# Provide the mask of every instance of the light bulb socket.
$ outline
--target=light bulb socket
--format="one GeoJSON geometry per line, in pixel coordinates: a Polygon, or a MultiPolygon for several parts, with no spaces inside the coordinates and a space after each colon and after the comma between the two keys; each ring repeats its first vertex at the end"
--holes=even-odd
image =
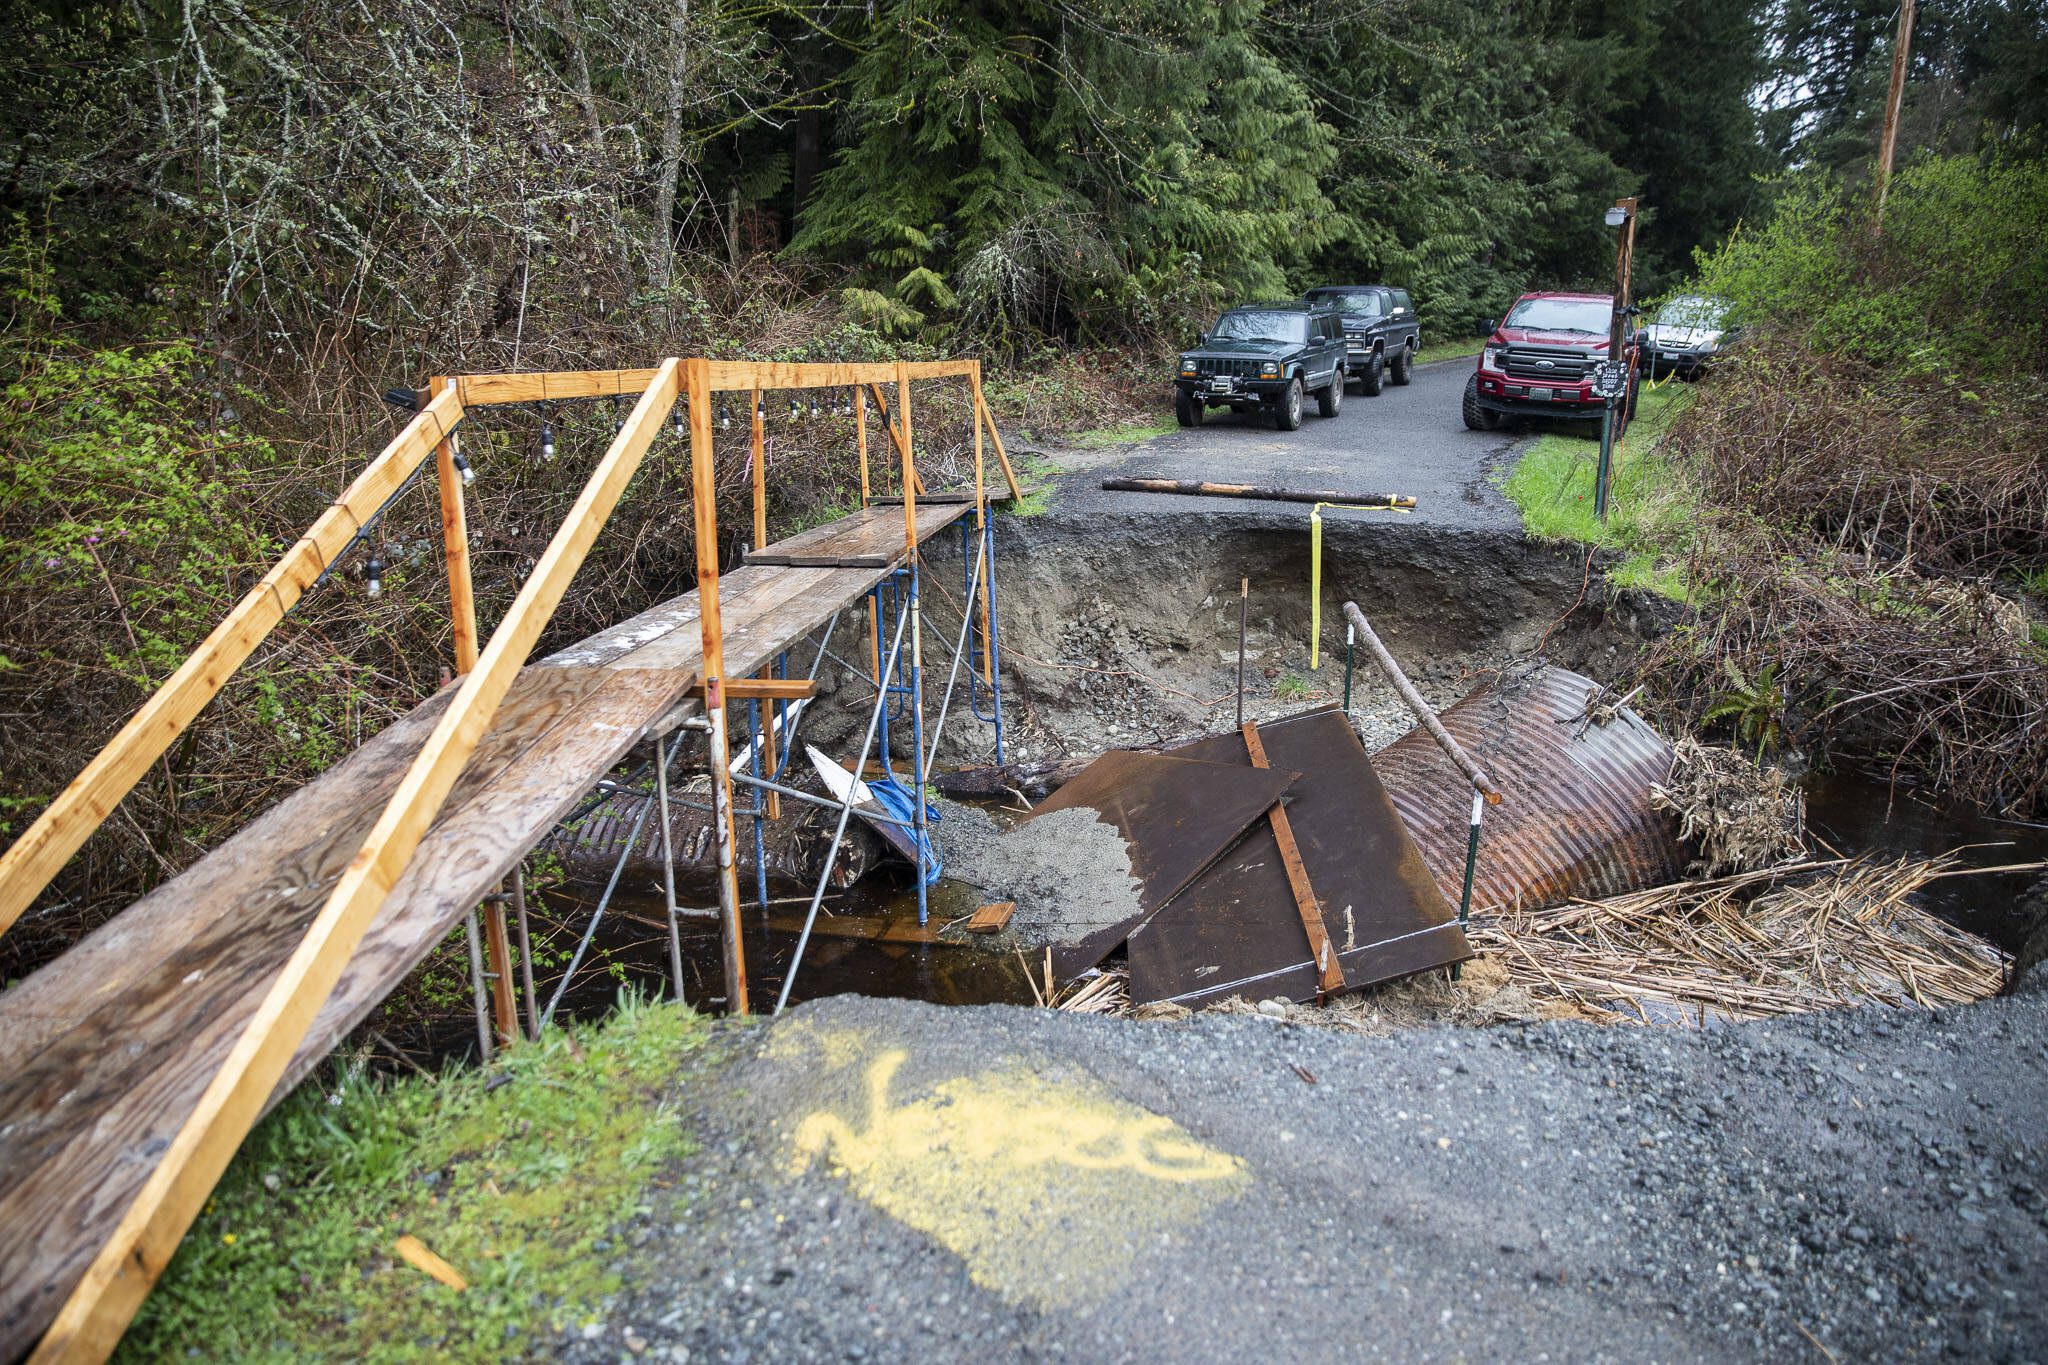
{"type": "Polygon", "coordinates": [[[543,460],[549,462],[553,461],[556,455],[556,441],[554,432],[550,424],[543,422],[541,429],[540,442],[540,453],[543,460]]]}

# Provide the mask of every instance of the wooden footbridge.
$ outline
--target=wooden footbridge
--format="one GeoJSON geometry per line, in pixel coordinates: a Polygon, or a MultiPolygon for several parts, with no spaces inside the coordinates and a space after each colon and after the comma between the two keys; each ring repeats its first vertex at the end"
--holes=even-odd
{"type": "MultiPolygon", "coordinates": [[[[803,696],[807,683],[751,676],[894,574],[908,578],[909,660],[920,658],[915,579],[920,545],[969,515],[989,546],[983,433],[996,453],[1006,495],[1019,490],[983,397],[978,362],[777,365],[673,358],[650,370],[458,376],[433,380],[413,419],[0,861],[0,933],[10,926],[272,629],[430,457],[436,459],[459,679],[0,998],[0,1360],[101,1360],[111,1351],[248,1130],[462,920],[482,909],[498,1034],[517,1032],[502,887],[525,853],[637,745],[689,726],[704,731],[715,808],[728,1004],[746,1010],[726,707],[733,699],[803,696]],[[469,579],[461,424],[467,411],[490,405],[609,397],[638,399],[497,629],[479,644],[469,579]],[[698,588],[532,665],[526,658],[643,457],[680,404],[692,456],[698,588]],[[776,545],[766,545],[760,391],[841,388],[858,394],[862,511],[776,545]],[[714,395],[752,395],[755,551],[739,567],[719,572],[712,455],[714,395]],[[971,491],[926,494],[913,452],[913,381],[964,379],[972,395],[974,475],[971,491]],[[872,397],[890,441],[880,463],[901,485],[901,499],[870,502],[866,409],[872,397]]],[[[981,682],[996,684],[987,577],[962,606],[982,619],[981,682]]],[[[879,640],[873,651],[878,694],[887,690],[879,640]]]]}

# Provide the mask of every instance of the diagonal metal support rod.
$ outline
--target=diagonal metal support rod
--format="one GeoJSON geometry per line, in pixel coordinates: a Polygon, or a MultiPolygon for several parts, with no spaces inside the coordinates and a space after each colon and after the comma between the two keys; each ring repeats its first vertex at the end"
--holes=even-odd
{"type": "Polygon", "coordinates": [[[935,761],[950,709],[950,702],[958,677],[973,617],[973,610],[981,579],[987,548],[983,538],[977,537],[978,547],[962,612],[961,630],[954,648],[951,668],[942,698],[942,705],[921,770],[930,773],[935,761]]]}
{"type": "MultiPolygon", "coordinates": [[[[785,1009],[792,985],[825,895],[831,871],[842,843],[854,803],[853,788],[849,786],[847,799],[839,805],[839,818],[789,966],[785,973],[775,1008],[777,1015],[785,1009]]],[[[853,772],[856,784],[865,767],[882,715],[888,704],[888,693],[878,692],[853,772]]],[[[902,612],[898,617],[895,633],[884,674],[894,670],[910,615],[902,612]]],[[[916,798],[922,800],[921,791],[916,798]]]]}
{"type": "MultiPolygon", "coordinates": [[[[655,809],[655,802],[643,805],[621,850],[605,889],[587,927],[548,1004],[541,1014],[540,1025],[544,1029],[551,1019],[588,948],[617,888],[628,860],[639,839],[649,815],[655,809]]],[[[666,761],[672,761],[688,731],[678,729],[666,756],[666,761]]]]}

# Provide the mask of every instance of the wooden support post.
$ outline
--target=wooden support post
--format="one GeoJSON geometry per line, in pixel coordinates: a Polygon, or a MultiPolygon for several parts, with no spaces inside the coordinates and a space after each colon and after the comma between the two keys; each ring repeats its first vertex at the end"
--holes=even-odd
{"type": "Polygon", "coordinates": [[[867,507],[871,495],[867,423],[867,396],[864,388],[855,387],[857,444],[861,493],[861,507],[867,507]]]}
{"type": "MultiPolygon", "coordinates": [[[[466,530],[464,486],[455,462],[458,434],[451,432],[436,446],[436,454],[445,560],[448,580],[456,675],[463,675],[474,669],[478,655],[478,634],[466,530]]],[[[453,389],[450,379],[438,376],[429,380],[429,393],[436,397],[453,389]]]]}
{"type": "Polygon", "coordinates": [[[1022,494],[991,412],[979,394],[979,385],[977,381],[977,409],[980,420],[986,424],[989,437],[995,448],[1011,499],[1021,502],[1022,494]]]}
{"type": "Polygon", "coordinates": [[[728,1008],[735,1014],[746,1015],[749,1005],[734,853],[736,841],[726,712],[722,622],[720,614],[715,474],[706,361],[692,358],[683,369],[690,407],[694,523],[708,748],[707,762],[712,780],[716,853],[728,1008]]]}
{"type": "MultiPolygon", "coordinates": [[[[988,546],[983,415],[985,409],[980,366],[978,360],[970,377],[974,438],[976,530],[984,553],[993,553],[988,546]]],[[[974,606],[979,613],[982,636],[982,675],[985,683],[993,687],[996,670],[993,639],[990,579],[992,575],[991,566],[985,564],[979,576],[978,599],[974,606]]]]}
{"type": "MultiPolygon", "coordinates": [[[[674,401],[679,363],[671,359],[659,369],[478,659],[303,937],[112,1235],[72,1291],[31,1358],[37,1362],[103,1360],[110,1352],[249,1129],[467,762],[674,401]]],[[[696,417],[709,416],[700,401],[696,417]]]]}
{"type": "Polygon", "coordinates": [[[761,390],[757,387],[753,390],[752,447],[753,548],[758,550],[766,546],[765,480],[765,442],[761,390]]]}
{"type": "Polygon", "coordinates": [[[500,891],[486,901],[483,908],[484,939],[488,969],[492,973],[491,990],[495,1028],[501,1045],[509,1045],[519,1038],[516,995],[512,977],[513,965],[506,919],[504,890],[501,883],[500,891]]]}
{"type": "Polygon", "coordinates": [[[0,934],[4,934],[147,770],[155,763],[360,529],[462,418],[463,407],[452,392],[435,396],[248,593],[0,859],[0,934]]]}
{"type": "MultiPolygon", "coordinates": [[[[1346,983],[1334,944],[1329,939],[1319,903],[1313,891],[1284,807],[1276,803],[1267,814],[1307,938],[1312,959],[1318,970],[1319,991],[1326,994],[1342,990],[1346,983]]],[[[1269,766],[1255,723],[1247,722],[1241,728],[1253,768],[1264,769],[1269,766]]]]}
{"type": "Polygon", "coordinates": [[[919,543],[916,531],[916,499],[924,490],[916,471],[911,422],[910,383],[906,365],[899,362],[897,369],[897,402],[900,431],[898,438],[898,453],[904,469],[904,512],[906,535],[906,563],[914,564],[918,557],[919,543]]]}

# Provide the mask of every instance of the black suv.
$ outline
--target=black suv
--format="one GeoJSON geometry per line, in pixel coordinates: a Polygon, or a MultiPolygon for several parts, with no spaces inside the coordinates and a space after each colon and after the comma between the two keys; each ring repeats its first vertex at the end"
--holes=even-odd
{"type": "Polygon", "coordinates": [[[1347,372],[1359,381],[1364,395],[1375,396],[1381,392],[1384,378],[1390,376],[1394,385],[1408,385],[1419,344],[1419,320],[1408,291],[1380,285],[1324,286],[1307,291],[1307,301],[1336,308],[1341,313],[1347,346],[1347,372]]]}
{"type": "Polygon", "coordinates": [[[1336,417],[1344,394],[1345,344],[1340,316],[1334,309],[1305,301],[1244,305],[1224,312],[1210,332],[1198,338],[1196,347],[1178,357],[1175,414],[1182,427],[1200,426],[1208,407],[1227,407],[1240,412],[1266,410],[1280,430],[1295,430],[1302,424],[1305,393],[1314,393],[1322,417],[1336,417]]]}

